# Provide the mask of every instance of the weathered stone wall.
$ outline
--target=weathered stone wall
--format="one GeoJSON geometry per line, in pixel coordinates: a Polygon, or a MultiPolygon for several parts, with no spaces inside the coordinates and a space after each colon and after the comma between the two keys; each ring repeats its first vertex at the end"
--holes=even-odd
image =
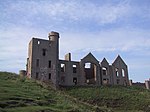
{"type": "Polygon", "coordinates": [[[119,55],[113,63],[112,66],[112,70],[113,74],[112,72],[113,77],[112,80],[113,80],[113,84],[116,85],[126,85],[124,86],[129,85],[128,70],[127,66],[120,56],[119,55]]]}
{"type": "Polygon", "coordinates": [[[90,85],[90,84],[99,86],[102,85],[108,84],[109,85],[129,85],[128,72],[127,66],[121,58],[122,57],[118,56],[111,66],[110,66],[105,57],[101,63],[90,53],[79,61],[71,61],[71,53],[66,54],[65,56],[65,60],[59,60],[59,33],[55,32],[51,32],[50,34],[49,32],[49,40],[47,40],[36,38],[32,38],[32,39],[29,44],[28,51],[27,66],[26,68],[28,77],[43,81],[50,81],[56,86],[60,85],[64,86],[85,85],[90,85]],[[85,66],[86,63],[91,63],[91,67],[90,69],[86,69],[85,66]],[[118,70],[118,76],[116,76],[116,67],[118,70]],[[121,72],[123,68],[124,72],[121,72]],[[91,71],[87,73],[87,70],[91,71]],[[107,70],[105,72],[104,68],[105,69],[107,70]],[[119,83],[116,81],[119,80],[119,83]]]}
{"type": "Polygon", "coordinates": [[[105,58],[104,58],[101,63],[101,71],[102,81],[102,85],[112,85],[113,84],[112,79],[112,71],[110,70],[111,68],[110,69],[109,64],[105,58]]]}
{"type": "Polygon", "coordinates": [[[150,89],[150,79],[145,81],[145,85],[146,89],[150,89]]]}
{"type": "Polygon", "coordinates": [[[49,35],[49,40],[40,39],[36,38],[32,38],[31,42],[29,44],[29,48],[28,53],[29,51],[28,58],[27,66],[28,70],[27,73],[32,75],[31,76],[32,78],[37,79],[42,81],[46,81],[51,80],[56,86],[57,84],[58,71],[58,67],[59,59],[58,61],[59,55],[59,34],[56,32],[51,32],[49,35]]]}

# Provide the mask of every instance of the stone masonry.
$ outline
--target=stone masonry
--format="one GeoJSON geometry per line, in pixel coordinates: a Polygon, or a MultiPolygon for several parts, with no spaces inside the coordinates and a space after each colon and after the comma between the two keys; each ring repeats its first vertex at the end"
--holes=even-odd
{"type": "Polygon", "coordinates": [[[93,85],[97,86],[106,85],[129,85],[128,70],[128,68],[126,64],[120,56],[118,55],[114,62],[113,62],[111,66],[105,58],[100,62],[92,55],[92,53],[87,54],[86,56],[79,61],[72,61],[71,58],[71,53],[66,54],[64,60],[60,60],[59,57],[59,33],[53,31],[49,33],[49,40],[47,40],[36,38],[32,38],[32,39],[29,43],[28,51],[28,55],[26,68],[27,76],[30,78],[36,79],[38,80],[52,82],[55,87],[62,86],[88,86],[93,85]]]}

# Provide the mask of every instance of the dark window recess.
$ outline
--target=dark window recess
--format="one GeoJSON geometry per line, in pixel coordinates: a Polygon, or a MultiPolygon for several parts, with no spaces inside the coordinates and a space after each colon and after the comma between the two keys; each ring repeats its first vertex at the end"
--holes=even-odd
{"type": "Polygon", "coordinates": [[[119,78],[118,80],[117,78],[117,84],[121,83],[120,82],[119,78]]]}
{"type": "Polygon", "coordinates": [[[127,81],[125,79],[124,81],[124,85],[126,86],[127,85],[127,81]]]}
{"type": "Polygon", "coordinates": [[[46,49],[43,49],[42,51],[42,55],[45,56],[46,54],[46,49]]]}
{"type": "Polygon", "coordinates": [[[73,79],[73,82],[76,86],[77,82],[77,78],[75,76],[73,79]]]}
{"type": "Polygon", "coordinates": [[[106,70],[103,70],[103,75],[106,75],[106,70]]]}
{"type": "Polygon", "coordinates": [[[77,69],[76,65],[73,65],[73,73],[77,73],[77,69]]]}
{"type": "Polygon", "coordinates": [[[65,64],[61,64],[61,72],[65,72],[65,64]]]}
{"type": "Polygon", "coordinates": [[[39,77],[39,73],[37,71],[36,73],[36,79],[40,78],[39,77]]]}
{"type": "Polygon", "coordinates": [[[106,67],[102,67],[102,69],[103,75],[107,75],[107,68],[106,67]]]}
{"type": "Polygon", "coordinates": [[[48,66],[50,69],[51,67],[51,61],[49,61],[48,66]]]}
{"type": "Polygon", "coordinates": [[[77,70],[74,66],[73,69],[73,73],[77,73],[77,70]]]}
{"type": "Polygon", "coordinates": [[[51,73],[49,73],[49,79],[51,79],[51,73]]]}
{"type": "Polygon", "coordinates": [[[65,82],[65,77],[63,75],[61,78],[61,82],[65,83],[63,82],[65,82]]]}
{"type": "Polygon", "coordinates": [[[36,62],[36,66],[39,67],[39,59],[37,59],[36,62]]]}

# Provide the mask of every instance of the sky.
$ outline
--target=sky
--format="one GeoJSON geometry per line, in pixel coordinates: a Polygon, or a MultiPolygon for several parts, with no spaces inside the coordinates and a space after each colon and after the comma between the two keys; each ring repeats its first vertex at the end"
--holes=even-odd
{"type": "Polygon", "coordinates": [[[150,77],[150,0],[0,0],[0,71],[5,71],[18,73],[19,69],[25,69],[26,63],[26,59],[28,56],[28,44],[32,37],[40,38],[44,39],[48,39],[48,33],[52,31],[59,32],[60,36],[60,50],[59,55],[60,59],[64,59],[64,55],[68,53],[72,53],[72,60],[79,61],[90,52],[101,62],[104,57],[105,57],[111,65],[118,55],[120,55],[128,66],[129,78],[136,82],[143,82],[150,77]]]}

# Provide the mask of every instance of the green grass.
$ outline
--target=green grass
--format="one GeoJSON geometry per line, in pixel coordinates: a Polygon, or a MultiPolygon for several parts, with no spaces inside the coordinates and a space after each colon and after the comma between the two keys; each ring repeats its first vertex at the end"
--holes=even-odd
{"type": "Polygon", "coordinates": [[[106,87],[102,86],[103,87],[75,87],[67,88],[66,91],[68,94],[81,100],[85,102],[87,102],[91,104],[100,106],[104,106],[108,108],[112,108],[112,110],[119,111],[127,110],[130,111],[145,111],[150,112],[150,91],[139,87],[133,87],[135,86],[130,87],[114,86],[109,86],[111,87],[105,86],[106,87]]]}
{"type": "Polygon", "coordinates": [[[11,73],[4,72],[0,72],[0,111],[9,112],[37,112],[41,110],[45,110],[53,112],[62,112],[77,111],[81,112],[88,111],[92,111],[92,108],[87,108],[87,106],[85,105],[81,105],[70,99],[62,93],[60,92],[62,91],[57,91],[51,88],[46,85],[36,81],[24,78],[20,78],[18,75],[11,73]]]}
{"type": "Polygon", "coordinates": [[[5,72],[0,72],[0,112],[55,112],[150,112],[150,90],[148,90],[138,87],[127,87],[115,86],[107,87],[109,86],[93,87],[75,87],[65,88],[62,90],[55,90],[51,88],[51,86],[41,82],[30,79],[22,78],[20,78],[17,74],[5,72]]]}

